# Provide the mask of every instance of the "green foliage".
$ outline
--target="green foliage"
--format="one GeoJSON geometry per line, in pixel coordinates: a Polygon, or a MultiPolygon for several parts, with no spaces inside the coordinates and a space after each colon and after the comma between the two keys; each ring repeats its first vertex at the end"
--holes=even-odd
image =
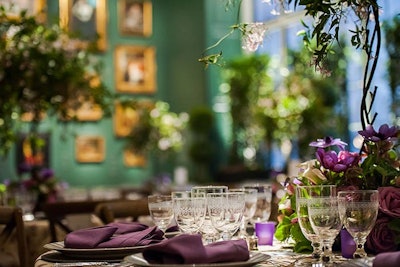
{"type": "Polygon", "coordinates": [[[58,115],[63,118],[67,117],[68,109],[75,109],[85,102],[90,101],[99,105],[104,111],[109,112],[109,106],[112,96],[101,81],[99,72],[101,65],[94,56],[83,49],[77,49],[75,40],[70,38],[69,34],[57,25],[46,25],[38,21],[33,16],[29,16],[23,11],[19,17],[9,17],[3,7],[0,7],[0,124],[0,145],[2,153],[6,153],[15,141],[15,135],[21,122],[21,118],[25,113],[33,116],[32,122],[33,132],[44,115],[58,115]]]}

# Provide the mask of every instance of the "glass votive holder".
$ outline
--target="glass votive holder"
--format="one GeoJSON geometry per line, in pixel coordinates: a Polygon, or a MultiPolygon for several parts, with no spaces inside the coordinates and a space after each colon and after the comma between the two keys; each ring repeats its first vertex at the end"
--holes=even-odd
{"type": "Polygon", "coordinates": [[[273,245],[273,242],[275,230],[275,226],[276,222],[270,221],[266,221],[268,222],[256,222],[255,225],[255,235],[257,236],[258,240],[258,245],[273,245]]]}
{"type": "Polygon", "coordinates": [[[341,252],[343,257],[346,258],[353,258],[353,255],[356,249],[356,244],[349,232],[345,229],[342,229],[340,233],[341,243],[341,252]]]}

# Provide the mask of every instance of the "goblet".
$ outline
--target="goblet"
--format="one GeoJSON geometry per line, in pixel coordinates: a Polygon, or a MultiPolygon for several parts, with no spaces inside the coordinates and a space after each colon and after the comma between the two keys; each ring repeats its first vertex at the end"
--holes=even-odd
{"type": "Polygon", "coordinates": [[[174,192],[173,191],[172,196],[174,210],[174,214],[175,220],[182,232],[192,234],[197,233],[202,225],[203,225],[207,210],[207,201],[204,193],[198,193],[192,196],[191,192],[186,192],[186,194],[182,194],[174,192]]]}
{"type": "MultiPolygon", "coordinates": [[[[207,211],[205,219],[202,226],[200,227],[200,231],[202,235],[203,242],[206,244],[209,244],[215,241],[219,238],[219,234],[217,230],[212,226],[211,220],[209,216],[208,209],[207,210],[207,211]]],[[[211,193],[220,193],[229,191],[227,186],[216,186],[210,185],[208,186],[195,186],[191,188],[191,191],[193,195],[200,193],[204,194],[211,193]]]]}
{"type": "Polygon", "coordinates": [[[311,255],[311,259],[304,259],[301,261],[307,264],[314,261],[319,261],[322,252],[320,246],[318,235],[314,231],[311,225],[308,212],[308,207],[307,202],[310,198],[308,191],[310,186],[296,186],[296,211],[300,228],[304,236],[310,241],[313,248],[313,251],[311,255]]]}
{"type": "Polygon", "coordinates": [[[256,189],[248,188],[238,188],[236,189],[229,189],[229,192],[243,192],[245,195],[245,209],[240,227],[240,234],[239,232],[240,237],[245,238],[248,236],[247,233],[247,226],[250,221],[250,219],[254,216],[256,209],[257,199],[257,195],[258,193],[256,189]]]}
{"type": "Polygon", "coordinates": [[[342,226],[342,224],[339,216],[337,199],[336,186],[334,185],[317,185],[311,186],[307,190],[310,197],[307,202],[309,219],[313,230],[317,235],[323,247],[323,252],[321,258],[323,262],[333,262],[332,245],[342,226]]]}
{"type": "Polygon", "coordinates": [[[250,221],[251,221],[254,227],[255,222],[263,222],[268,221],[271,213],[271,211],[272,189],[270,185],[260,184],[256,184],[252,185],[245,185],[244,188],[247,189],[256,189],[258,193],[257,195],[257,199],[256,210],[250,221]]]}
{"type": "Polygon", "coordinates": [[[364,249],[364,245],[367,237],[375,224],[377,217],[379,205],[379,194],[377,190],[355,190],[353,191],[340,191],[338,194],[338,205],[340,217],[344,226],[353,238],[357,246],[356,250],[353,255],[353,258],[363,258],[368,256],[364,249]]]}
{"type": "Polygon", "coordinates": [[[227,192],[223,193],[208,193],[207,196],[208,213],[210,217],[213,226],[217,231],[221,233],[221,237],[223,240],[227,240],[231,239],[240,226],[245,208],[245,194],[242,192],[227,192]]]}
{"type": "Polygon", "coordinates": [[[148,202],[149,212],[152,219],[155,225],[156,225],[164,232],[172,221],[174,216],[173,208],[172,199],[171,195],[149,195],[148,198],[148,202]]]}

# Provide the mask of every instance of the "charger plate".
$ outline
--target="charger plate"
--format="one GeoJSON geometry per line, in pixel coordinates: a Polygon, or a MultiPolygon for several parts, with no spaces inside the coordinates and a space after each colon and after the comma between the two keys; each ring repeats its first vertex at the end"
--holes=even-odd
{"type": "Polygon", "coordinates": [[[126,256],[136,253],[139,253],[149,246],[122,247],[114,248],[100,248],[86,249],[82,249],[64,248],[64,242],[60,242],[55,242],[44,245],[44,248],[51,250],[55,250],[59,252],[68,257],[76,259],[97,260],[122,259],[126,256]]]}
{"type": "Polygon", "coordinates": [[[269,259],[272,256],[257,252],[250,252],[250,259],[246,261],[234,262],[213,263],[203,264],[151,264],[146,261],[143,257],[142,253],[138,253],[133,255],[126,256],[123,261],[123,263],[131,263],[136,266],[143,267],[246,267],[253,266],[269,259]]]}

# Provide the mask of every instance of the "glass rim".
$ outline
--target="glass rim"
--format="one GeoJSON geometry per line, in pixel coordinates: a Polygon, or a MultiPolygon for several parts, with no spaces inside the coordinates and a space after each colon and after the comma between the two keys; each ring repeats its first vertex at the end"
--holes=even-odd
{"type": "Polygon", "coordinates": [[[355,193],[379,193],[379,191],[375,189],[367,189],[365,190],[359,189],[355,190],[343,190],[336,192],[339,194],[344,193],[348,194],[355,193]]]}

